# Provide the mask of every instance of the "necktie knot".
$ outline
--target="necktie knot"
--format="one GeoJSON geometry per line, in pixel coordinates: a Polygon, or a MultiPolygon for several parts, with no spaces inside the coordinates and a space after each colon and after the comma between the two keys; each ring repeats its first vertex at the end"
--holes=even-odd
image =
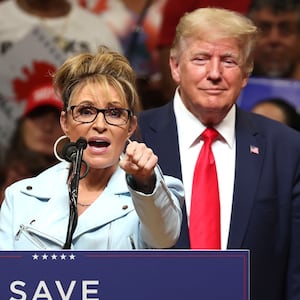
{"type": "Polygon", "coordinates": [[[204,141],[209,143],[210,144],[214,142],[217,138],[219,134],[218,131],[213,128],[209,127],[207,128],[206,128],[204,132],[201,135],[201,136],[204,140],[204,141]]]}

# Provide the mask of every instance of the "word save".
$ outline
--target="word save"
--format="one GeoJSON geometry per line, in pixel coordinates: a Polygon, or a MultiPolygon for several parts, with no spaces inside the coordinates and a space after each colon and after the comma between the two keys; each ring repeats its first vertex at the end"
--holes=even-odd
{"type": "MultiPolygon", "coordinates": [[[[74,289],[77,284],[77,280],[72,280],[65,291],[62,284],[59,280],[54,281],[55,285],[52,284],[52,290],[47,283],[43,280],[38,282],[33,292],[31,288],[30,293],[34,295],[28,295],[29,291],[26,292],[26,282],[19,280],[17,280],[10,283],[10,291],[13,295],[8,300],[37,300],[41,299],[46,300],[57,300],[57,294],[59,295],[61,300],[80,299],[77,294],[74,293],[74,289]]],[[[98,290],[99,284],[99,280],[81,280],[81,300],[100,300],[98,290]],[[97,298],[92,298],[89,296],[97,296],[97,298]]]]}

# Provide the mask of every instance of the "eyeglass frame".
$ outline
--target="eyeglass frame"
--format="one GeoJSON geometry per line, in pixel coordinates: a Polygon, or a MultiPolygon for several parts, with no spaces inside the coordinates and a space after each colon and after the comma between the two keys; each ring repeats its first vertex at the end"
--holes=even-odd
{"type": "Polygon", "coordinates": [[[113,108],[101,109],[100,109],[91,105],[86,105],[80,104],[78,105],[73,105],[68,107],[67,110],[67,111],[71,111],[73,120],[80,123],[85,124],[91,123],[95,121],[98,116],[99,113],[101,112],[103,115],[105,122],[110,125],[115,126],[119,126],[126,125],[130,119],[133,115],[132,111],[130,109],[114,107],[113,108]],[[76,107],[80,107],[81,106],[94,109],[95,109],[97,113],[95,115],[93,119],[93,120],[87,122],[81,121],[76,120],[74,116],[74,110],[76,107]],[[121,124],[113,124],[107,121],[105,113],[113,110],[117,110],[126,111],[128,114],[126,122],[125,122],[121,124]]]}

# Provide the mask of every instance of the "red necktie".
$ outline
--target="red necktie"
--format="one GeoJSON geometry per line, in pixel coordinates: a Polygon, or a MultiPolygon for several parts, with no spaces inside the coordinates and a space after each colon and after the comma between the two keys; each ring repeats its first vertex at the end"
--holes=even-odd
{"type": "Polygon", "coordinates": [[[214,157],[211,149],[211,145],[218,136],[218,132],[212,128],[207,128],[201,135],[204,141],[204,143],[202,147],[195,166],[192,190],[190,217],[190,241],[192,249],[221,249],[220,219],[220,210],[219,193],[217,175],[214,157]]]}

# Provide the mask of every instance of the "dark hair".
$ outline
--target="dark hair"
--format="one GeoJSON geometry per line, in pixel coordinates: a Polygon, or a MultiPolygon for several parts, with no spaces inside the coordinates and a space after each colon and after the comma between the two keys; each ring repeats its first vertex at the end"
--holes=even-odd
{"type": "Polygon", "coordinates": [[[264,8],[268,8],[272,9],[272,11],[278,12],[294,10],[295,8],[299,8],[299,0],[252,0],[249,10],[249,12],[260,9],[264,8]]]}
{"type": "Polygon", "coordinates": [[[269,97],[271,98],[267,98],[263,99],[255,104],[254,107],[257,105],[264,103],[267,103],[276,105],[284,113],[286,120],[286,124],[292,128],[296,129],[296,130],[300,131],[300,115],[297,110],[295,106],[294,106],[287,100],[283,98],[277,97],[269,97]]]}
{"type": "Polygon", "coordinates": [[[252,0],[249,10],[249,16],[251,17],[252,13],[260,10],[266,8],[270,9],[274,14],[279,14],[287,12],[298,12],[298,26],[300,30],[300,4],[299,0],[252,0]]]}
{"type": "Polygon", "coordinates": [[[0,167],[0,186],[5,179],[6,173],[8,169],[14,167],[18,165],[26,167],[28,173],[28,177],[35,176],[39,174],[42,171],[58,162],[55,156],[41,153],[34,151],[30,149],[26,146],[22,137],[22,125],[23,119],[20,119],[17,124],[14,134],[11,138],[9,146],[6,150],[3,155],[3,161],[0,167]]]}

